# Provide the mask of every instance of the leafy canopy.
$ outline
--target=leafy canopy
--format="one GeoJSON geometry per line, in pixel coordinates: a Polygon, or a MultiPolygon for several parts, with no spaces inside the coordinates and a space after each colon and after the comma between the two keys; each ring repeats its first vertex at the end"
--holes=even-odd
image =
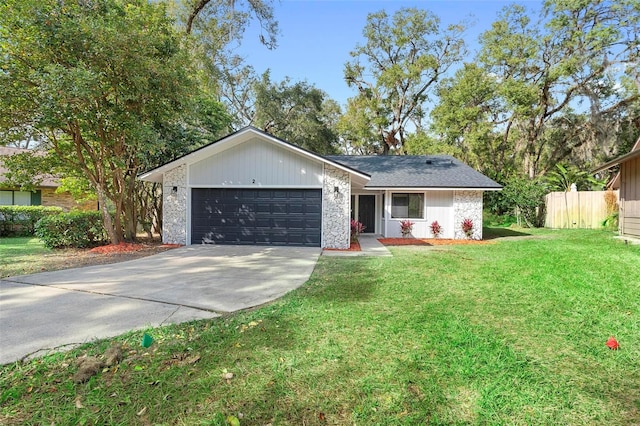
{"type": "Polygon", "coordinates": [[[460,35],[466,26],[460,24],[442,28],[438,17],[429,11],[412,8],[403,8],[390,17],[385,11],[369,14],[363,33],[366,43],[358,46],[350,53],[354,59],[344,65],[344,78],[348,85],[358,90],[357,96],[349,100],[347,115],[341,126],[348,137],[369,137],[376,135],[374,140],[352,141],[356,146],[369,145],[371,150],[386,153],[393,149],[400,150],[404,144],[409,122],[420,128],[423,117],[423,105],[428,101],[435,84],[449,69],[452,65],[461,60],[464,53],[464,43],[460,35]]]}
{"type": "Polygon", "coordinates": [[[189,53],[183,48],[184,36],[177,32],[163,5],[142,0],[97,0],[89,2],[61,2],[53,0],[5,0],[0,6],[0,138],[20,138],[36,129],[43,135],[44,146],[60,171],[86,178],[96,192],[101,206],[106,229],[115,244],[125,237],[124,223],[128,238],[135,238],[136,216],[134,198],[137,183],[136,176],[147,163],[146,159],[164,151],[168,140],[158,137],[158,128],[177,123],[190,111],[195,86],[189,53]],[[115,209],[114,223],[107,209],[108,203],[115,209]]]}

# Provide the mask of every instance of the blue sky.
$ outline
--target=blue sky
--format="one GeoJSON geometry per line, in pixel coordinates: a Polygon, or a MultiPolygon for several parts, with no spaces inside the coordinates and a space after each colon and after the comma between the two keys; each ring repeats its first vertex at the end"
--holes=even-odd
{"type": "MultiPolygon", "coordinates": [[[[260,74],[267,69],[271,70],[272,81],[280,81],[287,75],[294,81],[306,81],[323,90],[343,106],[348,98],[354,96],[356,92],[348,88],[343,78],[344,63],[351,59],[349,52],[359,43],[365,43],[362,34],[367,15],[384,9],[390,15],[402,7],[413,7],[430,10],[440,17],[443,26],[468,18],[475,23],[464,36],[473,56],[479,35],[490,27],[501,9],[514,1],[457,0],[448,1],[424,0],[420,1],[320,0],[282,0],[274,5],[275,16],[279,23],[280,32],[277,49],[270,51],[260,44],[257,36],[259,29],[254,26],[248,30],[238,52],[260,74]]],[[[541,1],[517,1],[536,10],[541,6],[541,1]]]]}

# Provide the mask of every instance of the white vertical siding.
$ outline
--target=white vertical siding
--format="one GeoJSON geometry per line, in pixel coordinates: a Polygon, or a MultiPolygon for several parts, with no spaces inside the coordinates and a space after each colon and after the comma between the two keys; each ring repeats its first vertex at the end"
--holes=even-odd
{"type": "Polygon", "coordinates": [[[271,143],[266,143],[262,140],[253,139],[230,148],[213,156],[190,165],[189,170],[189,186],[239,186],[248,187],[253,186],[276,187],[322,187],[323,164],[318,161],[304,157],[294,152],[271,143]]]}
{"type": "Polygon", "coordinates": [[[439,238],[454,238],[453,209],[453,191],[432,191],[426,193],[426,206],[427,204],[426,215],[427,221],[426,238],[430,238],[433,237],[430,226],[433,221],[438,221],[442,228],[442,233],[439,238]]]}
{"type": "MultiPolygon", "coordinates": [[[[428,191],[423,192],[425,201],[425,214],[423,219],[409,219],[414,223],[412,236],[416,238],[433,238],[430,226],[432,222],[437,220],[442,227],[442,233],[438,238],[454,238],[454,224],[453,191],[428,191]]],[[[402,219],[395,219],[390,217],[391,205],[391,196],[395,191],[387,191],[385,197],[385,222],[384,236],[392,238],[401,237],[400,223],[402,219]]],[[[416,192],[414,191],[396,191],[398,192],[416,192]]]]}

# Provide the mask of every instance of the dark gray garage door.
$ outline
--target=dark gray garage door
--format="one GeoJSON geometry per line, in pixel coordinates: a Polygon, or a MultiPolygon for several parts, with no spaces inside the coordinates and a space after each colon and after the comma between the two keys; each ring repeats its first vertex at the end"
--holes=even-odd
{"type": "Polygon", "coordinates": [[[192,193],[192,243],[267,245],[320,246],[321,242],[321,189],[223,189],[193,188],[192,193]]]}

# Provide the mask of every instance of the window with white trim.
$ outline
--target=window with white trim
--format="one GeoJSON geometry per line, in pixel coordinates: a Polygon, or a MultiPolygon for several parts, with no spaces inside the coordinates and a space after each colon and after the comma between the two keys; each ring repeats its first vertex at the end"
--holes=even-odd
{"type": "Polygon", "coordinates": [[[424,215],[424,193],[393,193],[392,195],[391,218],[413,219],[423,219],[424,215]]]}

